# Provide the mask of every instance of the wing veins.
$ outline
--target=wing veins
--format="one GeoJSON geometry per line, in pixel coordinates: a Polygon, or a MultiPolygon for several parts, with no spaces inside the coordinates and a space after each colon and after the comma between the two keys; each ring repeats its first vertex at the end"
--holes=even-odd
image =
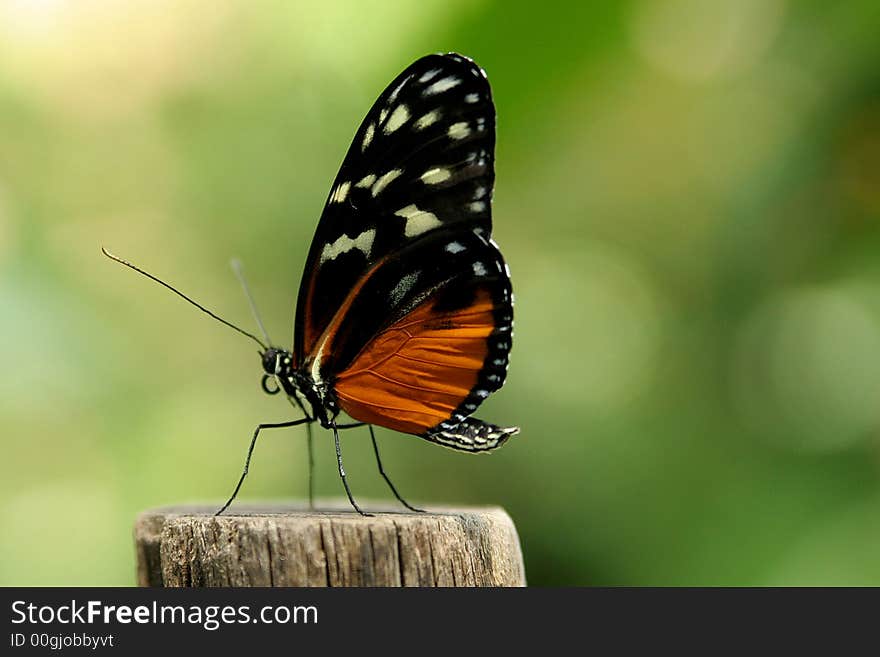
{"type": "MultiPolygon", "coordinates": [[[[403,355],[398,353],[395,353],[391,356],[419,363],[436,366],[437,362],[425,360],[403,355]]],[[[444,363],[443,366],[455,369],[469,370],[473,371],[473,368],[469,366],[449,364],[450,363],[444,363]]]]}
{"type": "Polygon", "coordinates": [[[456,398],[462,397],[456,393],[445,392],[441,390],[406,383],[381,374],[373,370],[371,365],[371,367],[361,371],[365,374],[371,374],[379,378],[399,386],[412,389],[439,395],[444,395],[456,398]]]}
{"type": "MultiPolygon", "coordinates": [[[[392,330],[402,330],[418,324],[426,324],[431,321],[435,321],[437,320],[421,319],[409,322],[405,324],[395,324],[392,328],[386,329],[385,333],[392,330]]],[[[457,319],[467,317],[483,314],[491,311],[489,310],[484,310],[480,311],[475,311],[459,314],[451,314],[451,316],[457,319]]],[[[442,314],[439,318],[443,318],[442,314]]]]}
{"type": "Polygon", "coordinates": [[[385,404],[379,404],[363,400],[349,394],[340,394],[339,396],[356,402],[360,404],[377,408],[408,413],[427,415],[431,415],[431,413],[409,409],[389,406],[385,404]]]}

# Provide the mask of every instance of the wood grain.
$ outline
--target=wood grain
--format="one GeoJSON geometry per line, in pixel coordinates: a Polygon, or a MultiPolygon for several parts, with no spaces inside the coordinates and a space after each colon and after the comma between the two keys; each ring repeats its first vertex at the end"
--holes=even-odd
{"type": "MultiPolygon", "coordinates": [[[[196,587],[219,586],[312,586],[316,587],[363,586],[524,586],[526,582],[521,550],[515,526],[506,512],[498,507],[429,508],[427,513],[378,512],[372,517],[363,517],[351,510],[346,501],[321,502],[315,512],[299,504],[240,505],[215,518],[215,506],[176,506],[146,511],[139,516],[134,529],[137,559],[137,577],[139,586],[196,587]]],[[[367,505],[373,511],[380,507],[367,505]]]]}

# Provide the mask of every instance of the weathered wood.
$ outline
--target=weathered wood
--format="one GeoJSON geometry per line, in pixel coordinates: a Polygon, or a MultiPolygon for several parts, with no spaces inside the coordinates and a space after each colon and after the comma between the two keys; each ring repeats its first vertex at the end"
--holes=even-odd
{"type": "MultiPolygon", "coordinates": [[[[507,513],[499,507],[430,508],[427,513],[378,512],[372,517],[361,517],[344,502],[320,502],[317,512],[295,504],[238,505],[220,517],[212,516],[217,507],[185,506],[161,508],[141,513],[134,527],[139,586],[195,587],[214,586],[525,586],[525,573],[516,528],[507,513]]],[[[364,505],[372,511],[382,507],[372,504],[364,505]]]]}

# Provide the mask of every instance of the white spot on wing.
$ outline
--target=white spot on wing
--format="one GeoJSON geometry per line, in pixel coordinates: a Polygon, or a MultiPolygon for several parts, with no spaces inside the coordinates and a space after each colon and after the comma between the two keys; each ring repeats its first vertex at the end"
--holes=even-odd
{"type": "Polygon", "coordinates": [[[363,140],[361,147],[364,152],[371,142],[374,134],[374,126],[371,122],[366,128],[363,140]]]}
{"type": "Polygon", "coordinates": [[[477,261],[473,263],[473,271],[475,275],[480,276],[485,276],[488,272],[483,262],[477,261]]]}
{"type": "Polygon", "coordinates": [[[461,83],[461,79],[451,76],[441,79],[427,87],[423,92],[423,96],[428,96],[441,93],[453,88],[461,83]]]}
{"type": "Polygon", "coordinates": [[[422,174],[421,179],[425,184],[434,185],[445,181],[451,178],[451,174],[448,169],[441,167],[434,167],[422,174]]]}
{"type": "Polygon", "coordinates": [[[351,186],[351,182],[346,181],[339,184],[331,197],[331,202],[342,203],[346,198],[351,186]]]}
{"type": "Polygon", "coordinates": [[[449,137],[456,140],[460,140],[466,138],[471,132],[470,128],[466,122],[459,122],[451,125],[448,129],[447,133],[449,137]]]}
{"type": "Polygon", "coordinates": [[[396,107],[389,118],[383,129],[386,134],[390,134],[399,128],[409,119],[410,115],[407,106],[402,104],[396,107]]]}
{"type": "Polygon", "coordinates": [[[397,306],[402,300],[406,294],[410,291],[417,280],[421,272],[417,270],[417,271],[406,274],[400,280],[394,287],[389,294],[392,306],[397,306]]]}
{"type": "Polygon", "coordinates": [[[406,222],[404,233],[405,237],[413,237],[423,233],[431,229],[441,225],[441,221],[432,213],[420,210],[417,206],[411,204],[395,212],[395,215],[405,218],[406,222]]]}
{"type": "Polygon", "coordinates": [[[445,251],[450,252],[448,253],[456,254],[466,250],[465,247],[458,242],[451,242],[445,247],[445,251]]]}
{"type": "Polygon", "coordinates": [[[393,169],[377,179],[375,183],[372,186],[372,196],[375,197],[391,182],[402,174],[402,169],[393,169]]]}
{"type": "Polygon", "coordinates": [[[354,249],[359,249],[368,259],[376,233],[376,229],[370,229],[365,231],[355,238],[351,238],[344,234],[339,237],[331,244],[326,244],[321,254],[320,263],[334,259],[340,255],[348,252],[354,249]]]}
{"type": "Polygon", "coordinates": [[[479,95],[476,93],[470,93],[465,96],[464,99],[466,103],[471,104],[477,103],[479,100],[479,95]]]}
{"type": "Polygon", "coordinates": [[[439,110],[434,110],[429,112],[421,117],[415,122],[414,126],[416,130],[422,130],[436,122],[440,118],[440,114],[439,110]]]}
{"type": "Polygon", "coordinates": [[[469,204],[469,208],[472,212],[476,213],[483,212],[486,206],[483,201],[476,201],[469,204]]]}
{"type": "Polygon", "coordinates": [[[399,93],[403,87],[411,78],[411,76],[409,76],[400,83],[390,94],[387,99],[389,103],[393,103],[396,99],[399,93]]]}
{"type": "Polygon", "coordinates": [[[431,69],[425,73],[419,78],[419,82],[423,83],[428,81],[435,77],[439,73],[441,69],[431,69]]]}
{"type": "Polygon", "coordinates": [[[388,113],[388,109],[387,108],[383,108],[380,112],[379,120],[379,124],[383,123],[388,113]]]}
{"type": "Polygon", "coordinates": [[[355,184],[355,187],[364,188],[372,186],[376,179],[376,176],[373,174],[368,174],[362,178],[359,182],[355,184]]]}

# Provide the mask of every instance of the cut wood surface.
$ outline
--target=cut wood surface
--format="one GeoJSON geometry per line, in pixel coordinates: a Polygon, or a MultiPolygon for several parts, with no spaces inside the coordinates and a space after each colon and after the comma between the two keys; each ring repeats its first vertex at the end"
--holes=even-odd
{"type": "Polygon", "coordinates": [[[137,556],[137,577],[139,586],[195,587],[216,586],[392,586],[524,586],[526,582],[521,550],[515,526],[506,512],[500,507],[429,507],[426,513],[388,511],[386,505],[365,503],[364,507],[376,513],[371,517],[360,516],[344,501],[321,501],[313,512],[304,504],[286,503],[235,506],[217,518],[213,514],[218,506],[175,506],[146,511],[138,517],[134,530],[137,556]]]}

